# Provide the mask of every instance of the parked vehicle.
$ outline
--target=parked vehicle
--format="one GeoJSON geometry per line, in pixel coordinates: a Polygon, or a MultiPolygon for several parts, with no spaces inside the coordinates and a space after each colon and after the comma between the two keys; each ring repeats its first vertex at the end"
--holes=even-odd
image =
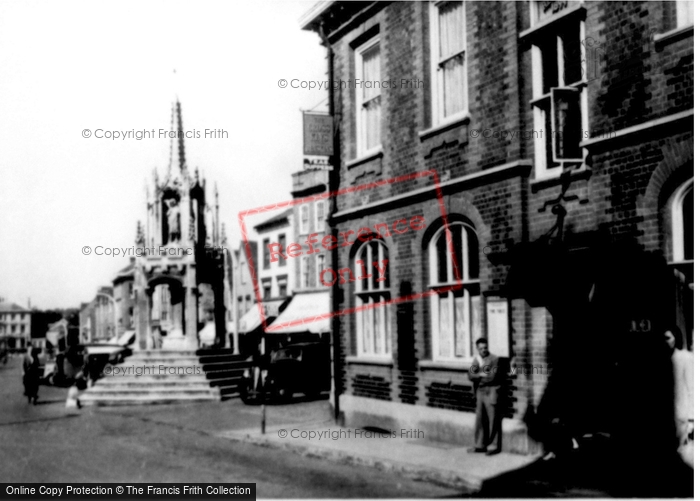
{"type": "Polygon", "coordinates": [[[260,357],[251,369],[246,370],[243,386],[241,390],[241,398],[246,402],[252,402],[269,397],[274,400],[290,400],[295,393],[303,393],[308,396],[312,397],[330,389],[330,349],[328,343],[316,342],[308,342],[287,345],[271,352],[268,360],[264,357],[260,357]]]}
{"type": "Polygon", "coordinates": [[[78,380],[83,380],[83,369],[85,365],[85,348],[81,345],[72,345],[64,352],[58,353],[52,363],[46,363],[44,373],[43,383],[50,385],[64,387],[72,386],[78,380]]]}
{"type": "Polygon", "coordinates": [[[135,334],[132,330],[112,343],[97,343],[72,345],[65,352],[59,353],[53,363],[47,363],[44,374],[44,383],[59,386],[71,386],[78,378],[80,387],[89,379],[95,381],[99,378],[107,364],[118,364],[123,362],[126,357],[132,354],[131,346],[135,341],[135,334]]]}

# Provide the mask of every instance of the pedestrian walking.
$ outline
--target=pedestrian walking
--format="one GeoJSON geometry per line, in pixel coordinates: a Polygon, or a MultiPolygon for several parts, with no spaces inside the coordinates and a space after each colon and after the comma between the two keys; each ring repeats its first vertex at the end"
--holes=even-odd
{"type": "Polygon", "coordinates": [[[38,398],[38,391],[41,374],[40,373],[40,363],[38,358],[39,350],[30,345],[27,349],[27,352],[23,361],[23,376],[24,394],[27,398],[29,403],[36,405],[38,398]]]}
{"type": "Polygon", "coordinates": [[[66,402],[66,408],[74,408],[81,409],[81,404],[79,398],[79,390],[77,384],[73,384],[68,391],[66,402]]]}
{"type": "Polygon", "coordinates": [[[475,447],[469,452],[484,452],[488,455],[498,454],[501,449],[501,421],[499,399],[501,380],[498,369],[499,357],[490,353],[488,347],[488,343],[485,338],[481,338],[476,341],[477,353],[470,368],[468,376],[473,383],[476,400],[475,447]]]}

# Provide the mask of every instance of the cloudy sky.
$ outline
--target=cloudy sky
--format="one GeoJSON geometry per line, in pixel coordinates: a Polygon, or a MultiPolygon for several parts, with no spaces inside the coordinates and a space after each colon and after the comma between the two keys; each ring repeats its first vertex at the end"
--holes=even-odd
{"type": "Polygon", "coordinates": [[[168,163],[168,139],[116,140],[95,138],[94,131],[169,129],[170,107],[176,92],[182,104],[185,130],[199,130],[202,138],[186,140],[186,156],[191,172],[197,165],[211,188],[218,183],[222,219],[232,240],[239,237],[237,212],[290,198],[291,173],[302,168],[301,109],[326,110],[326,91],[279,88],[279,79],[321,80],[325,78],[325,52],[316,34],[300,30],[298,20],[315,2],[285,0],[201,2],[154,1],[134,2],[121,0],[101,2],[0,2],[0,297],[26,306],[29,299],[38,308],[75,307],[93,297],[98,285],[109,284],[115,272],[127,264],[129,259],[81,254],[84,246],[126,247],[133,246],[137,220],[145,220],[145,184],[156,167],[163,177],[168,163]],[[229,139],[204,139],[204,129],[224,129],[229,139]],[[82,136],[84,128],[93,132],[89,139],[82,136]]]}

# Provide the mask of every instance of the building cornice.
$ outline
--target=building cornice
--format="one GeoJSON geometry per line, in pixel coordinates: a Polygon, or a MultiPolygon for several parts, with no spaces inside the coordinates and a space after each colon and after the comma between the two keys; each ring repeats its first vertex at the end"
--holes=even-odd
{"type": "Polygon", "coordinates": [[[580,143],[581,147],[591,150],[602,148],[622,139],[629,141],[632,138],[656,131],[663,127],[662,131],[666,134],[675,133],[677,127],[682,126],[684,122],[689,122],[692,131],[694,109],[691,109],[668,116],[648,121],[641,124],[608,133],[603,136],[595,137],[580,143]]]}
{"type": "Polygon", "coordinates": [[[319,22],[321,17],[330,10],[334,3],[337,3],[332,0],[320,0],[301,16],[299,23],[302,30],[314,30],[314,25],[319,22]]]}
{"type": "MultiPolygon", "coordinates": [[[[466,175],[439,183],[443,195],[518,176],[529,176],[532,166],[531,160],[517,160],[502,165],[466,175]]],[[[415,203],[436,197],[436,187],[432,185],[370,203],[338,212],[332,218],[334,223],[356,218],[366,214],[377,213],[401,205],[415,203]]]]}

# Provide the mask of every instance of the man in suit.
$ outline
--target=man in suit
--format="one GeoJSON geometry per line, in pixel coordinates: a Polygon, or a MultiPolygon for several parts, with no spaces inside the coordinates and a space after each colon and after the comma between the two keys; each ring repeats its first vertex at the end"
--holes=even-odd
{"type": "Polygon", "coordinates": [[[476,400],[475,447],[469,452],[484,452],[488,455],[498,454],[501,449],[501,419],[498,401],[500,387],[502,378],[498,377],[498,368],[499,358],[489,352],[486,338],[481,338],[476,341],[477,354],[474,358],[468,374],[469,379],[473,382],[476,400]]]}

